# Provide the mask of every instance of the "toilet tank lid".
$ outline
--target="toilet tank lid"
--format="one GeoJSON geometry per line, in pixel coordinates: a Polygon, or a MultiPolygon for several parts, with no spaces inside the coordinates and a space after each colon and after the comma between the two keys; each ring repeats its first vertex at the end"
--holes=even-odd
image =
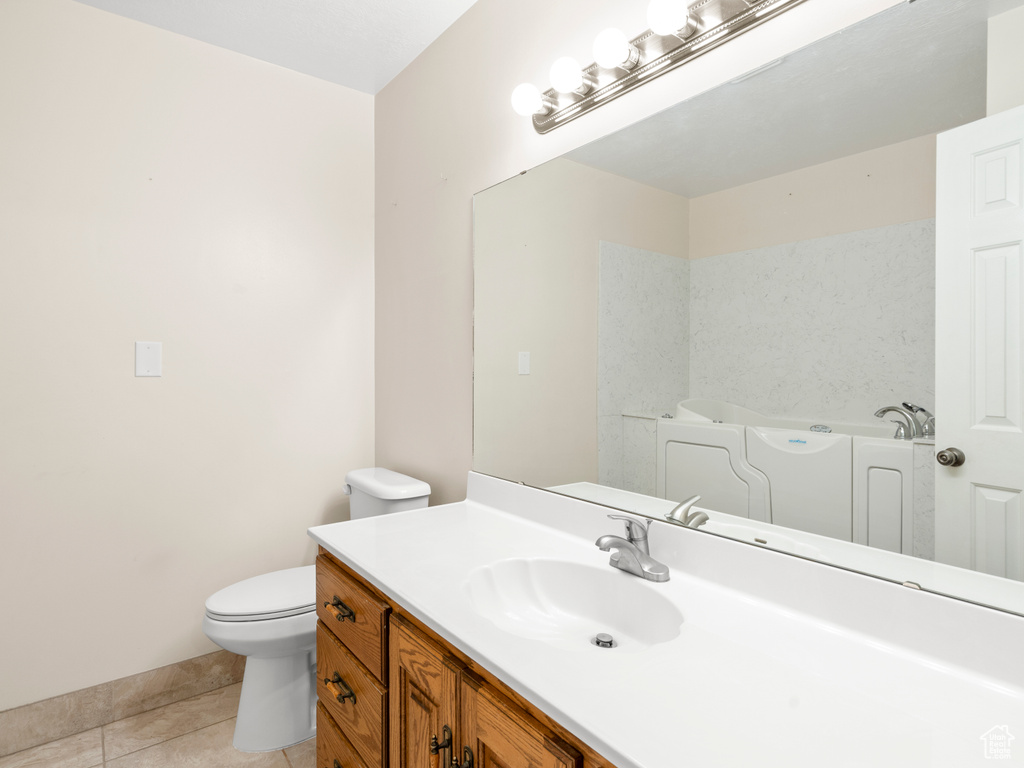
{"type": "Polygon", "coordinates": [[[284,615],[311,610],[315,603],[315,566],[310,565],[267,573],[238,582],[215,593],[206,600],[206,611],[216,617],[260,617],[267,618],[273,615],[284,615]]]}
{"type": "Polygon", "coordinates": [[[347,473],[345,481],[352,488],[357,489],[371,496],[382,499],[404,499],[430,496],[430,486],[426,482],[380,467],[354,470],[347,473]]]}

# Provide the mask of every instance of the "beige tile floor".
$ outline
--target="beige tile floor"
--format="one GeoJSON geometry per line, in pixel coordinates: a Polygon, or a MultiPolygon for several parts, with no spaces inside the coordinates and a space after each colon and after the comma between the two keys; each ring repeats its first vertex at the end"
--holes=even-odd
{"type": "Polygon", "coordinates": [[[53,742],[0,758],[1,768],[163,768],[315,768],[315,744],[313,739],[281,751],[262,753],[243,753],[234,749],[231,744],[241,684],[236,684],[181,701],[53,742]]]}

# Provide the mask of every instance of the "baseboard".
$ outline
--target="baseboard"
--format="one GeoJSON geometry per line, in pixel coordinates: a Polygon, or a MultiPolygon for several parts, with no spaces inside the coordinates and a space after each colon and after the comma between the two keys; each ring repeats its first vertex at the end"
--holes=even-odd
{"type": "Polygon", "coordinates": [[[0,712],[0,757],[63,738],[209,691],[239,682],[243,676],[245,658],[223,650],[70,693],[0,712]]]}

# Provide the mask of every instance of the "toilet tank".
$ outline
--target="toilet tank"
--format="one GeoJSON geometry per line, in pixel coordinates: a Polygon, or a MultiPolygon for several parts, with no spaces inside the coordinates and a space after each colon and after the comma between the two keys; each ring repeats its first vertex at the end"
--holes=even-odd
{"type": "Polygon", "coordinates": [[[350,471],[346,476],[347,491],[351,496],[350,510],[351,520],[425,507],[429,502],[430,486],[423,481],[383,468],[367,468],[350,471]]]}

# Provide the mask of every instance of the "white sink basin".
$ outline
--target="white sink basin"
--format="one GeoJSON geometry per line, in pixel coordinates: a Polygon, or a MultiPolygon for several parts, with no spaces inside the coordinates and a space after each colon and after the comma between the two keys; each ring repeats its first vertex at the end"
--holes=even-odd
{"type": "Polygon", "coordinates": [[[600,567],[569,561],[549,559],[518,558],[502,560],[476,569],[466,576],[465,587],[473,609],[503,630],[513,634],[573,649],[607,651],[592,644],[591,640],[599,633],[610,634],[615,641],[614,651],[637,651],[679,637],[683,614],[662,591],[665,585],[648,582],[607,565],[600,567]]]}

